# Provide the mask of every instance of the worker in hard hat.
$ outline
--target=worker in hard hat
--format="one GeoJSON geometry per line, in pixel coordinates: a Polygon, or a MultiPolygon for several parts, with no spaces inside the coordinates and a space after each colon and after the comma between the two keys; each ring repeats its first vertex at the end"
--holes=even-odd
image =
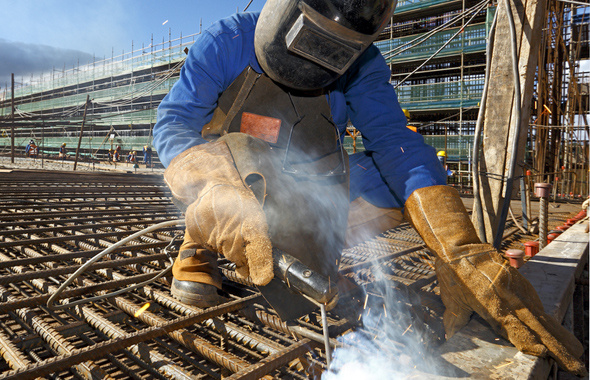
{"type": "Polygon", "coordinates": [[[152,150],[151,146],[147,145],[146,144],[143,148],[143,163],[146,164],[146,167],[150,167],[152,162],[152,150]]]}
{"type": "Polygon", "coordinates": [[[410,113],[407,109],[403,108],[402,111],[404,114],[406,118],[407,124],[407,128],[413,131],[413,132],[417,132],[417,128],[415,126],[411,125],[410,126],[410,122],[411,116],[410,118],[410,113]]]}
{"type": "Polygon", "coordinates": [[[437,152],[437,156],[439,161],[441,164],[447,175],[447,176],[451,176],[454,175],[454,172],[449,169],[447,162],[447,156],[446,151],[442,150],[441,150],[437,152]]]}
{"type": "Polygon", "coordinates": [[[121,160],[121,148],[122,147],[118,146],[115,149],[114,153],[113,151],[113,161],[116,162],[120,162],[121,160]]]}
{"type": "Polygon", "coordinates": [[[130,152],[129,150],[128,156],[126,158],[126,162],[129,163],[135,163],[136,161],[136,152],[135,150],[131,150],[130,152]]]}
{"type": "Polygon", "coordinates": [[[32,138],[29,142],[29,143],[25,148],[25,154],[29,157],[33,158],[37,158],[38,154],[38,148],[34,140],[32,138]]]}
{"type": "Polygon", "coordinates": [[[319,2],[268,0],[260,13],[240,13],[215,23],[195,39],[182,68],[180,77],[158,107],[158,120],[154,128],[154,144],[166,169],[164,177],[178,205],[185,211],[186,233],[173,267],[172,296],[185,303],[207,308],[220,302],[221,277],[217,269],[217,253],[235,263],[237,275],[250,278],[255,285],[267,285],[273,277],[272,247],[279,248],[304,262],[314,271],[336,279],[341,251],[345,244],[365,239],[396,225],[402,218],[402,210],[435,254],[442,299],[447,308],[444,319],[448,337],[465,325],[474,310],[521,350],[538,355],[548,353],[571,372],[580,373],[585,369],[579,358],[583,351],[578,341],[554,319],[543,312],[541,302],[525,278],[509,265],[493,247],[480,242],[457,191],[445,185],[446,177],[433,148],[424,143],[422,136],[406,128],[407,121],[390,83],[390,69],[373,42],[391,18],[395,0],[323,0],[319,2]],[[340,143],[349,119],[361,133],[366,151],[347,156],[340,143]]]}
{"type": "Polygon", "coordinates": [[[444,168],[446,169],[446,152],[443,150],[437,152],[437,156],[439,161],[443,167],[444,168]]]}
{"type": "Polygon", "coordinates": [[[62,143],[59,149],[58,158],[60,158],[63,160],[65,160],[67,156],[67,152],[66,143],[62,143]]]}

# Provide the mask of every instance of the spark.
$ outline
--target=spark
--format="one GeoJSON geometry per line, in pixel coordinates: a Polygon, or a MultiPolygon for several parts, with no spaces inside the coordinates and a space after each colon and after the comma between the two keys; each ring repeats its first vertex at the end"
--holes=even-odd
{"type": "Polygon", "coordinates": [[[404,150],[403,147],[400,147],[400,148],[403,154],[404,153],[406,152],[404,150]]]}
{"type": "Polygon", "coordinates": [[[409,329],[413,326],[412,325],[411,323],[402,334],[402,336],[406,334],[405,333],[409,330],[411,330],[409,329]]]}
{"type": "Polygon", "coordinates": [[[423,261],[428,265],[434,270],[435,270],[435,267],[431,264],[429,259],[424,256],[421,258],[426,261],[423,261]]]}
{"type": "Polygon", "coordinates": [[[360,315],[359,313],[358,320],[359,322],[362,316],[362,312],[360,315]]]}
{"type": "Polygon", "coordinates": [[[134,317],[136,318],[140,316],[145,311],[150,307],[150,303],[149,302],[145,304],[139,309],[134,313],[134,317]]]}
{"type": "Polygon", "coordinates": [[[387,312],[385,304],[383,304],[384,314],[387,319],[387,312]]]}
{"type": "Polygon", "coordinates": [[[166,20],[161,24],[164,25],[167,23],[168,23],[169,20],[166,20]]]}
{"type": "Polygon", "coordinates": [[[511,360],[506,363],[496,366],[494,367],[497,369],[504,367],[513,363],[513,361],[511,360]]]}
{"type": "Polygon", "coordinates": [[[502,267],[498,272],[492,281],[489,286],[490,288],[493,284],[494,285],[495,282],[498,277],[503,270],[505,265],[506,265],[505,261],[503,264],[502,262],[502,267]]]}
{"type": "Polygon", "coordinates": [[[549,114],[552,114],[551,110],[544,104],[543,106],[547,111],[549,114]]]}
{"type": "Polygon", "coordinates": [[[369,294],[367,294],[365,300],[364,304],[363,309],[366,309],[368,300],[369,294]]]}

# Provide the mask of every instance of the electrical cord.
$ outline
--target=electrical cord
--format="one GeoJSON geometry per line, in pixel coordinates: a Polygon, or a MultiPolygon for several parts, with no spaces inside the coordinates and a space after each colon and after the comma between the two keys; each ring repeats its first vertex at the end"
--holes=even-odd
{"type": "Polygon", "coordinates": [[[168,253],[168,249],[176,242],[176,238],[172,239],[171,243],[164,249],[171,263],[171,265],[162,270],[152,278],[143,282],[113,292],[98,296],[87,298],[80,300],[59,305],[55,303],[59,298],[62,292],[75,280],[93,264],[120,246],[136,238],[151,232],[165,227],[181,225],[185,223],[183,219],[177,219],[159,223],[148,227],[133,234],[123,239],[97,254],[84,264],[67,279],[47,301],[47,307],[51,310],[58,310],[74,306],[85,303],[93,302],[119,295],[149,284],[166,275],[171,269],[174,261],[168,253]]]}

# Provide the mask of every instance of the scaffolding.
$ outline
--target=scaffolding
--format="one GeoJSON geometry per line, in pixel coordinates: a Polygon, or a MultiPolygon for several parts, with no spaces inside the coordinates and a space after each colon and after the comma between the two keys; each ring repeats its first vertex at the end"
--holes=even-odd
{"type": "MultiPolygon", "coordinates": [[[[82,141],[82,154],[101,157],[113,146],[121,146],[123,150],[140,150],[145,145],[150,145],[157,106],[176,81],[188,49],[193,44],[197,33],[155,44],[153,40],[147,47],[132,48],[130,52],[71,68],[55,69],[39,77],[21,78],[15,89],[14,124],[12,120],[11,94],[6,86],[0,94],[0,154],[10,148],[10,126],[16,126],[16,145],[24,147],[30,138],[36,139],[43,151],[55,154],[62,143],[72,146],[77,145],[86,97],[90,95],[86,127],[82,141]]],[[[486,71],[486,47],[496,8],[495,2],[486,0],[399,0],[394,17],[375,43],[382,53],[391,71],[391,84],[395,87],[401,106],[410,111],[412,124],[436,150],[446,152],[449,166],[457,175],[449,179],[449,183],[470,186],[471,178],[469,172],[473,137],[486,71]]],[[[531,123],[524,162],[520,163],[541,179],[558,183],[557,194],[578,195],[588,193],[588,123],[590,75],[579,63],[590,58],[589,39],[590,7],[550,0],[547,15],[547,27],[542,36],[531,123]]],[[[346,148],[350,151],[363,150],[362,136],[351,127],[345,137],[346,148]]]]}
{"type": "MultiPolygon", "coordinates": [[[[142,46],[139,50],[132,47],[131,52],[62,70],[54,69],[50,72],[27,80],[21,78],[14,91],[14,123],[17,127],[16,145],[23,146],[32,138],[47,153],[56,154],[62,142],[72,147],[77,144],[82,117],[87,96],[91,99],[87,114],[86,125],[81,145],[82,154],[87,156],[106,155],[106,151],[114,146],[121,146],[123,150],[141,150],[144,145],[151,145],[152,129],[157,117],[156,110],[160,102],[176,81],[188,50],[198,34],[190,34],[156,44],[152,41],[148,47],[142,46]]],[[[9,120],[12,116],[11,95],[6,85],[4,91],[0,93],[0,121],[2,128],[0,136],[0,150],[10,146],[9,120]]]]}
{"type": "Polygon", "coordinates": [[[554,196],[569,197],[588,195],[588,143],[589,137],[588,114],[590,107],[589,97],[590,73],[581,71],[580,64],[584,59],[588,59],[590,8],[562,2],[550,2],[547,12],[547,28],[543,38],[537,75],[537,86],[535,96],[535,107],[529,131],[532,150],[531,159],[528,163],[537,181],[546,181],[554,184],[554,196]]]}

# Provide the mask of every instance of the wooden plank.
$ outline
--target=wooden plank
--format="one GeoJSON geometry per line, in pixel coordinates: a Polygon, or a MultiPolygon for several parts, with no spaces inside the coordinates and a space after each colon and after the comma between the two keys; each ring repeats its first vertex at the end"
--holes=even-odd
{"type": "MultiPolygon", "coordinates": [[[[492,243],[498,225],[500,212],[504,198],[505,186],[503,179],[507,172],[510,159],[511,127],[515,125],[514,100],[514,87],[512,67],[511,39],[505,2],[501,1],[498,6],[498,17],[490,70],[491,74],[484,122],[483,145],[483,155],[480,161],[480,171],[491,175],[483,175],[481,179],[481,191],[487,240],[492,243]]],[[[519,58],[519,67],[521,91],[521,128],[519,132],[519,158],[523,157],[529,120],[534,80],[538,57],[538,48],[544,22],[547,0],[510,0],[515,20],[519,58]]],[[[514,182],[514,191],[518,190],[518,181],[514,182]]],[[[518,169],[515,175],[519,175],[518,169]]]]}

